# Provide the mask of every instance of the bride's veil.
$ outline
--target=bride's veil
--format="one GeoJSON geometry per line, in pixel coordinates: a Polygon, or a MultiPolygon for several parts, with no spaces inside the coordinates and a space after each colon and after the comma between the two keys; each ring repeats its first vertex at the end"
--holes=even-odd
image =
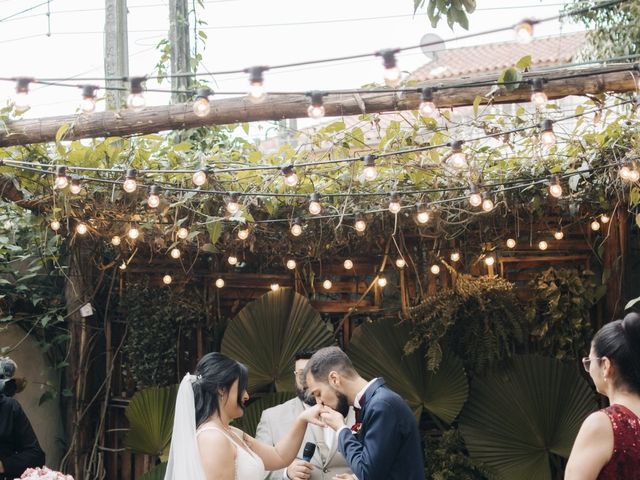
{"type": "Polygon", "coordinates": [[[164,480],[205,480],[204,472],[202,467],[197,444],[194,396],[192,383],[196,380],[196,376],[187,373],[181,382],[178,390],[175,409],[174,423],[169,458],[164,480]]]}

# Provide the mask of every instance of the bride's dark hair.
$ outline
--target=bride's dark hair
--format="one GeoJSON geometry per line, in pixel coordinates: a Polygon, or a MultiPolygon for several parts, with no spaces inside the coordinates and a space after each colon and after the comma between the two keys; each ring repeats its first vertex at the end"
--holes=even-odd
{"type": "Polygon", "coordinates": [[[246,366],[218,352],[212,352],[203,356],[198,363],[194,374],[198,377],[193,384],[196,419],[196,428],[203,423],[215,412],[220,412],[219,396],[221,392],[229,392],[234,382],[238,380],[238,395],[237,399],[238,405],[244,408],[242,398],[244,392],[247,388],[248,380],[248,371],[246,366]]]}

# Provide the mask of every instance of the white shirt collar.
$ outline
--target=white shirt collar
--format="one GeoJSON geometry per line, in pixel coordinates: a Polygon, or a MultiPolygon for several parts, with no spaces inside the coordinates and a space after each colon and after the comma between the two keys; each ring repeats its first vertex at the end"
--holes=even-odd
{"type": "Polygon", "coordinates": [[[366,391],[377,379],[378,378],[375,378],[370,381],[367,384],[356,396],[354,400],[354,408],[358,408],[359,409],[361,408],[360,401],[364,395],[366,391]]]}

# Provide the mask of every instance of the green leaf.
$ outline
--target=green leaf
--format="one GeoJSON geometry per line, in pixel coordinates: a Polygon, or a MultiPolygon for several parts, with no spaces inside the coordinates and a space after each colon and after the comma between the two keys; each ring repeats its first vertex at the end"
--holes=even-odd
{"type": "Polygon", "coordinates": [[[210,243],[206,243],[201,246],[201,250],[205,252],[212,253],[219,253],[219,251],[214,245],[210,243]]]}
{"type": "Polygon", "coordinates": [[[66,124],[61,125],[57,131],[55,137],[55,141],[56,143],[60,143],[62,139],[65,134],[69,129],[71,125],[68,123],[64,123],[66,124]]]}
{"type": "Polygon", "coordinates": [[[532,55],[528,55],[521,58],[516,62],[515,66],[520,69],[523,70],[530,66],[532,61],[532,55]]]}
{"type": "Polygon", "coordinates": [[[479,107],[482,101],[482,97],[481,96],[477,96],[474,98],[473,107],[473,112],[475,118],[476,116],[477,118],[478,114],[479,107]]]}
{"type": "Polygon", "coordinates": [[[125,445],[135,452],[158,456],[162,455],[170,444],[178,385],[174,385],[166,387],[144,389],[134,395],[124,413],[129,421],[130,429],[125,439],[125,445]]]}
{"type": "Polygon", "coordinates": [[[221,235],[223,230],[223,226],[221,220],[218,220],[207,223],[207,231],[208,231],[211,244],[215,245],[219,239],[221,235]]]}
{"type": "Polygon", "coordinates": [[[174,151],[186,151],[191,150],[192,146],[190,143],[183,142],[183,143],[176,144],[173,148],[174,151]]]}
{"type": "Polygon", "coordinates": [[[38,402],[38,406],[40,406],[46,402],[55,399],[53,391],[47,390],[40,397],[38,402]]]}

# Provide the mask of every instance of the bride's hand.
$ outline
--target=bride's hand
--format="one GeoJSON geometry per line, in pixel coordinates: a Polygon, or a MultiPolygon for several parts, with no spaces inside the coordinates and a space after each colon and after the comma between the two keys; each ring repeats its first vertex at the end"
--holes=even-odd
{"type": "Polygon", "coordinates": [[[304,420],[305,422],[314,424],[322,427],[327,426],[321,418],[321,414],[323,410],[323,406],[321,404],[317,404],[314,406],[306,409],[299,415],[299,419],[304,420]]]}

